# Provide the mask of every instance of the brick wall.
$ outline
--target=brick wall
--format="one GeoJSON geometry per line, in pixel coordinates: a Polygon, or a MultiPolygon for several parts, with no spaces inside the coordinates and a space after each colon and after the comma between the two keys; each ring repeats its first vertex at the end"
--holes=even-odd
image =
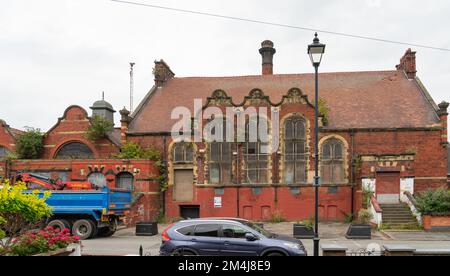
{"type": "Polygon", "coordinates": [[[99,141],[94,144],[84,136],[90,125],[88,114],[84,109],[78,106],[70,106],[65,112],[62,118],[59,119],[57,124],[51,129],[47,133],[44,139],[44,145],[45,149],[41,159],[50,159],[54,158],[60,148],[65,144],[69,142],[80,142],[86,144],[94,154],[96,158],[109,158],[120,152],[120,147],[116,145],[108,139],[104,139],[99,141]]]}

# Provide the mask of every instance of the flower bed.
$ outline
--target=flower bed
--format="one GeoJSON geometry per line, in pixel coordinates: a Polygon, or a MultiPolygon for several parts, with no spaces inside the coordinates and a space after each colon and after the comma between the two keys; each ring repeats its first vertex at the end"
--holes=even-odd
{"type": "Polygon", "coordinates": [[[48,227],[43,230],[37,231],[32,231],[14,240],[11,248],[11,252],[7,255],[18,256],[30,256],[42,254],[47,255],[67,255],[72,252],[67,252],[66,249],[70,244],[79,243],[79,238],[75,236],[71,236],[69,229],[65,229],[61,231],[58,229],[53,229],[52,227],[48,227]]]}

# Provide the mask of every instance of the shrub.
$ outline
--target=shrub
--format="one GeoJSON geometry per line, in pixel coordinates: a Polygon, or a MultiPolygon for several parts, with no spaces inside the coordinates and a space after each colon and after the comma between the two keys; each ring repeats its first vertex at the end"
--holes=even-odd
{"type": "Polygon", "coordinates": [[[301,222],[301,224],[302,224],[307,227],[308,230],[310,230],[314,229],[315,221],[314,217],[310,217],[310,218],[301,222]]]}
{"type": "Polygon", "coordinates": [[[37,195],[38,191],[30,193],[23,193],[26,188],[25,183],[17,183],[12,187],[6,179],[1,185],[0,192],[0,236],[4,236],[4,239],[0,239],[0,254],[8,254],[12,240],[16,238],[30,230],[35,228],[45,218],[51,216],[51,208],[44,201],[50,196],[50,192],[46,192],[42,198],[37,195]]]}
{"type": "Polygon", "coordinates": [[[370,224],[371,220],[373,219],[373,215],[372,214],[369,210],[365,209],[361,209],[358,214],[358,223],[363,224],[365,225],[370,224]]]}
{"type": "Polygon", "coordinates": [[[109,121],[103,117],[98,115],[94,115],[91,119],[91,124],[87,131],[86,132],[86,138],[95,143],[102,139],[106,138],[109,132],[113,131],[114,126],[113,123],[109,121]]]}
{"type": "Polygon", "coordinates": [[[26,132],[22,134],[17,138],[16,147],[17,157],[21,159],[35,159],[39,158],[44,148],[43,143],[43,135],[40,130],[41,129],[28,128],[26,132]]]}
{"type": "Polygon", "coordinates": [[[282,212],[277,210],[278,211],[273,212],[271,217],[270,222],[275,223],[281,223],[286,221],[286,220],[283,215],[282,212]]]}
{"type": "Polygon", "coordinates": [[[368,209],[370,207],[370,203],[371,199],[374,195],[374,192],[372,190],[363,188],[362,199],[362,204],[364,209],[368,209]]]}
{"type": "Polygon", "coordinates": [[[12,243],[11,250],[8,255],[17,256],[30,256],[49,252],[65,248],[69,245],[73,243],[78,243],[80,239],[76,236],[70,236],[70,229],[65,229],[61,231],[58,229],[53,229],[52,227],[48,227],[43,230],[36,232],[29,232],[19,238],[15,239],[12,243]]]}
{"type": "Polygon", "coordinates": [[[127,143],[123,145],[121,149],[121,153],[117,156],[117,158],[124,159],[148,159],[153,161],[157,161],[161,160],[161,153],[156,149],[152,147],[148,147],[147,149],[142,149],[142,147],[138,144],[134,142],[127,142],[127,143]]]}
{"type": "Polygon", "coordinates": [[[426,215],[438,215],[443,214],[445,215],[450,214],[450,190],[442,188],[435,190],[429,190],[420,194],[416,198],[417,208],[421,214],[426,215]]]}

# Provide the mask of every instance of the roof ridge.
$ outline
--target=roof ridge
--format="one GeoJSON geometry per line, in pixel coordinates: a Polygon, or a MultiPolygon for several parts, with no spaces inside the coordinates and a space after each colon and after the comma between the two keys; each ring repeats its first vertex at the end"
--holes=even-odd
{"type": "MultiPolygon", "coordinates": [[[[290,73],[284,74],[262,75],[240,75],[218,76],[196,76],[176,77],[172,78],[175,79],[200,79],[198,78],[205,79],[219,79],[224,78],[222,79],[231,78],[269,78],[273,77],[294,76],[302,76],[313,75],[314,73],[312,72],[310,73],[290,73]]],[[[394,70],[388,70],[366,71],[355,71],[333,72],[335,71],[329,72],[322,72],[319,74],[324,75],[341,75],[362,74],[366,74],[370,73],[373,74],[380,73],[378,74],[384,73],[388,73],[401,72],[397,70],[392,69],[394,70]]]]}

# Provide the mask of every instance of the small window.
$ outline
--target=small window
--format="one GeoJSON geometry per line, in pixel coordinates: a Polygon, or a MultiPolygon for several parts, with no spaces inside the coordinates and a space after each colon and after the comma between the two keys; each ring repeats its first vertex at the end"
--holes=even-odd
{"type": "Polygon", "coordinates": [[[213,225],[207,224],[203,224],[205,225],[197,225],[195,229],[195,236],[204,237],[219,237],[219,233],[218,235],[219,229],[219,225],[211,224],[213,225]]]}
{"type": "Polygon", "coordinates": [[[248,231],[238,226],[230,225],[224,225],[222,228],[223,237],[228,238],[241,239],[245,239],[245,236],[248,231]]]}
{"type": "Polygon", "coordinates": [[[116,180],[116,187],[120,189],[133,190],[134,184],[133,186],[134,180],[134,178],[132,174],[128,173],[121,173],[117,175],[116,180]]]}
{"type": "Polygon", "coordinates": [[[174,146],[173,151],[173,161],[176,163],[193,163],[194,161],[194,149],[192,144],[186,143],[179,143],[174,146]]]}
{"type": "Polygon", "coordinates": [[[107,182],[106,177],[104,174],[100,173],[93,173],[89,175],[88,180],[91,183],[98,187],[103,187],[107,186],[107,182]]]}
{"type": "Polygon", "coordinates": [[[194,228],[196,227],[192,226],[187,226],[189,227],[185,227],[177,230],[177,232],[178,232],[183,235],[186,236],[192,236],[194,233],[194,228]]]}
{"type": "Polygon", "coordinates": [[[6,158],[8,154],[8,150],[4,147],[0,146],[0,160],[6,158]]]}

